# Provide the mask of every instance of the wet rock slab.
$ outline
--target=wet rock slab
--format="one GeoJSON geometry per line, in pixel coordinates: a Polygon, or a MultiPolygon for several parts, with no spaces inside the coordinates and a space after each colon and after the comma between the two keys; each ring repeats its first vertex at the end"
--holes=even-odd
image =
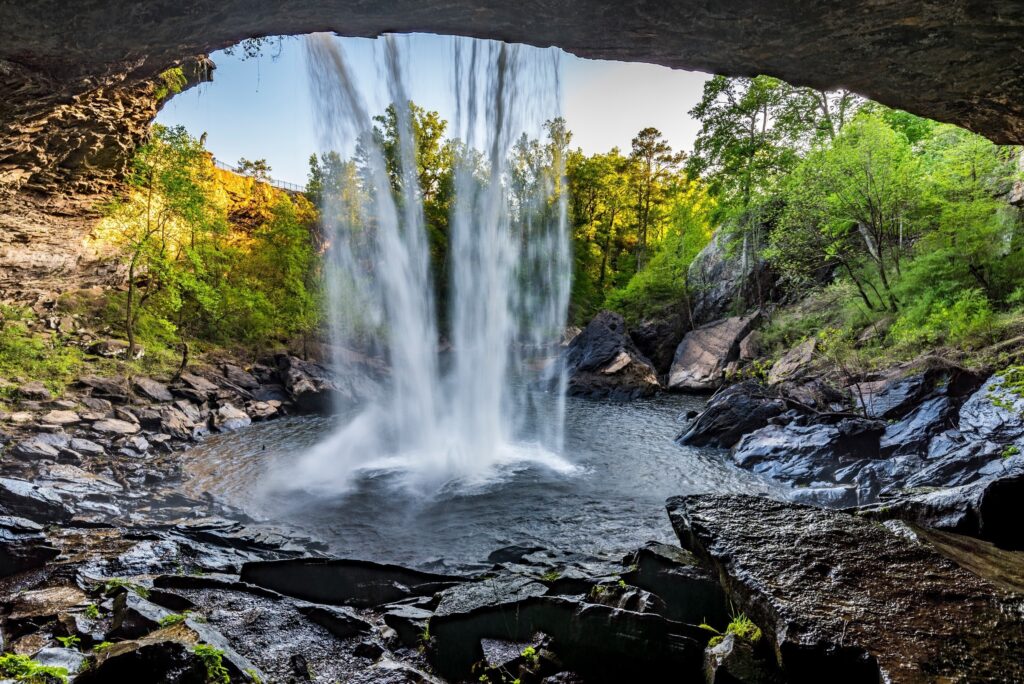
{"type": "Polygon", "coordinates": [[[1024,596],[1003,590],[975,575],[925,545],[880,524],[851,515],[754,497],[705,495],[673,498],[668,501],[669,517],[683,545],[712,565],[724,580],[731,599],[774,640],[778,659],[789,682],[847,681],[851,682],[1020,681],[1024,675],[1024,596]]]}

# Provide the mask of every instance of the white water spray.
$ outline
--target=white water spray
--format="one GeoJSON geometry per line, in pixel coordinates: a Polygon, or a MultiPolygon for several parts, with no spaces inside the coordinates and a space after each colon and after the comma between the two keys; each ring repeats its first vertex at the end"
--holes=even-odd
{"type": "Polygon", "coordinates": [[[319,33],[307,39],[308,61],[324,148],[338,151],[358,144],[360,168],[349,167],[355,191],[326,193],[322,212],[329,237],[328,269],[330,320],[336,348],[349,347],[355,336],[375,338],[386,352],[392,375],[384,397],[347,422],[278,479],[280,485],[332,494],[350,490],[362,478],[395,475],[406,488],[426,494],[490,482],[511,470],[536,464],[567,473],[574,468],[560,457],[564,375],[555,369],[556,397],[539,397],[535,384],[540,357],[550,353],[564,326],[569,292],[570,261],[561,162],[556,153],[543,168],[521,153],[510,163],[514,144],[528,153],[530,141],[544,138],[543,122],[558,116],[558,65],[555,51],[453,38],[454,136],[465,144],[456,148],[453,179],[454,199],[449,221],[447,276],[433,272],[413,132],[400,39],[383,38],[381,80],[388,85],[387,99],[395,104],[398,146],[389,157],[373,134],[374,121],[337,38],[319,33]],[[438,310],[434,278],[449,277],[450,363],[440,363],[438,310]]]}

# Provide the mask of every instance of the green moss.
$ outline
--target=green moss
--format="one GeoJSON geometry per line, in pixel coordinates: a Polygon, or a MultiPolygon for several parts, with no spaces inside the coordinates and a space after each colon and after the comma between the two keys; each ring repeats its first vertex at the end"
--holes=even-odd
{"type": "Polygon", "coordinates": [[[1021,449],[1015,445],[1007,445],[1003,450],[1001,454],[1002,458],[1006,459],[1019,454],[1021,449]]]}
{"type": "Polygon", "coordinates": [[[5,654],[0,657],[0,675],[12,678],[18,682],[25,682],[31,684],[52,684],[56,682],[66,684],[68,680],[68,672],[66,668],[51,666],[44,666],[25,655],[5,654]]]}
{"type": "Polygon", "coordinates": [[[93,651],[98,654],[102,653],[113,646],[115,646],[113,642],[105,641],[100,643],[93,646],[93,651]]]}
{"type": "Polygon", "coordinates": [[[135,593],[142,598],[148,598],[149,594],[149,590],[141,585],[129,581],[122,578],[111,578],[106,581],[103,586],[103,590],[105,594],[115,593],[120,589],[124,589],[135,593]]]}
{"type": "MultiPolygon", "coordinates": [[[[73,380],[82,366],[84,355],[80,349],[66,344],[64,338],[55,331],[42,332],[42,324],[35,320],[29,310],[0,305],[0,378],[20,377],[44,382],[51,391],[59,394],[67,384],[73,380]]],[[[13,395],[13,387],[0,387],[0,399],[10,399],[13,395]]]]}
{"type": "Polygon", "coordinates": [[[154,95],[161,100],[173,94],[177,94],[181,92],[187,84],[187,80],[181,67],[174,67],[159,74],[157,83],[154,90],[154,95]]]}
{"type": "Polygon", "coordinates": [[[541,580],[547,582],[553,582],[558,580],[562,575],[561,571],[557,570],[551,570],[541,575],[541,580]]]}
{"type": "Polygon", "coordinates": [[[164,617],[159,620],[159,625],[161,628],[165,628],[185,622],[187,618],[187,614],[172,614],[164,617]]]}
{"type": "Polygon", "coordinates": [[[99,619],[100,615],[98,607],[94,604],[89,604],[85,610],[84,614],[87,618],[92,619],[99,619]]]}

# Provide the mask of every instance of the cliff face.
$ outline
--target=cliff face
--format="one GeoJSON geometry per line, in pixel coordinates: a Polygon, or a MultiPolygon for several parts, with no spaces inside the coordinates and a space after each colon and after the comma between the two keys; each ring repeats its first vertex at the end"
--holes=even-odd
{"type": "MultiPolygon", "coordinates": [[[[127,72],[75,82],[76,93],[65,90],[66,84],[9,61],[0,61],[0,89],[17,95],[0,101],[0,301],[33,302],[68,287],[108,286],[118,281],[119,274],[104,263],[106,254],[89,245],[87,238],[99,216],[98,206],[108,199],[123,177],[136,147],[143,142],[163,101],[153,80],[130,79],[127,72]]],[[[181,66],[189,86],[208,80],[212,65],[204,58],[192,58],[181,66]]]]}

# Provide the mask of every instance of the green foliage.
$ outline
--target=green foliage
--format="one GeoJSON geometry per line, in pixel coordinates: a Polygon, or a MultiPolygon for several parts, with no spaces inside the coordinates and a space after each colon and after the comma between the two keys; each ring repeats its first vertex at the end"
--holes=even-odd
{"type": "MultiPolygon", "coordinates": [[[[239,184],[230,203],[221,185],[233,181],[217,177],[201,144],[179,127],[154,126],[151,141],[138,150],[129,182],[132,191],[108,206],[106,228],[111,241],[123,249],[128,263],[128,291],[110,298],[131,345],[137,338],[152,352],[187,356],[191,344],[202,343],[268,346],[310,334],[320,325],[320,276],[313,209],[302,196],[294,197],[259,184],[239,184]]],[[[259,179],[267,177],[269,169],[264,160],[241,160],[244,172],[259,179]]]]}
{"type": "Polygon", "coordinates": [[[230,678],[229,673],[223,662],[223,651],[207,644],[198,644],[193,647],[192,651],[197,655],[202,662],[206,670],[206,678],[207,684],[230,684],[230,678]]]}
{"type": "Polygon", "coordinates": [[[562,575],[561,571],[556,569],[546,572],[540,576],[540,580],[547,582],[553,582],[559,579],[562,575]]]}
{"type": "Polygon", "coordinates": [[[1002,450],[1001,455],[1002,459],[1007,459],[1013,456],[1017,455],[1021,453],[1020,448],[1016,445],[1008,445],[1002,450]]]}
{"type": "Polygon", "coordinates": [[[27,656],[7,653],[0,656],[0,675],[12,678],[16,681],[31,684],[52,684],[56,682],[66,684],[68,680],[68,672],[66,668],[51,666],[44,666],[27,656]]]}
{"type": "Polygon", "coordinates": [[[100,643],[93,646],[93,651],[98,654],[102,653],[115,645],[113,642],[104,641],[100,643]]]}
{"type": "Polygon", "coordinates": [[[534,646],[528,646],[521,652],[521,656],[526,660],[530,667],[536,667],[539,663],[539,655],[534,646]]]}
{"type": "MultiPolygon", "coordinates": [[[[54,331],[45,336],[36,332],[39,326],[34,329],[30,328],[33,319],[30,310],[0,305],[0,378],[22,378],[42,381],[52,390],[59,393],[77,374],[83,363],[83,355],[78,348],[67,345],[61,335],[54,331]]],[[[0,399],[11,390],[0,387],[0,399]]]]}
{"type": "Polygon", "coordinates": [[[646,268],[633,276],[625,286],[609,293],[605,303],[606,307],[621,313],[632,325],[690,299],[691,289],[688,276],[690,266],[697,254],[709,243],[712,233],[710,218],[713,206],[705,188],[698,182],[690,182],[685,189],[678,189],[670,213],[670,225],[667,236],[656,248],[655,254],[646,268]]]}
{"type": "Polygon", "coordinates": [[[77,649],[80,644],[81,640],[77,635],[69,635],[71,636],[56,637],[59,643],[65,648],[77,649]]]}
{"type": "Polygon", "coordinates": [[[244,673],[249,679],[254,684],[263,684],[263,681],[256,670],[251,668],[249,668],[244,671],[244,673]]]}
{"type": "Polygon", "coordinates": [[[100,616],[99,610],[96,604],[89,604],[85,610],[85,616],[90,619],[98,619],[100,616]]]}
{"type": "Polygon", "coordinates": [[[741,639],[754,643],[759,642],[763,635],[761,629],[754,624],[744,613],[738,613],[733,615],[724,632],[719,631],[707,623],[703,623],[699,625],[700,628],[711,632],[715,634],[708,642],[708,646],[713,648],[723,641],[727,634],[732,634],[741,639]]]}

